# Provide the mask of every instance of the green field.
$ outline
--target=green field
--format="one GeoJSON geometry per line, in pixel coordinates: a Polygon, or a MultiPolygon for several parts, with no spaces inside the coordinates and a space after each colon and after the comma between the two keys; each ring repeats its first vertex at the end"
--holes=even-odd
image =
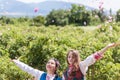
{"type": "MultiPolygon", "coordinates": [[[[113,28],[111,31],[109,25],[105,26],[103,24],[101,28],[93,27],[94,26],[83,27],[67,26],[63,27],[55,26],[44,27],[44,26],[39,27],[31,26],[33,27],[27,26],[18,26],[12,25],[0,26],[0,65],[1,63],[0,72],[0,80],[27,80],[32,78],[32,76],[19,69],[16,65],[10,62],[10,59],[16,58],[20,58],[21,61],[35,68],[46,71],[45,70],[45,64],[48,59],[52,57],[53,57],[57,58],[60,62],[62,67],[61,67],[59,71],[58,70],[59,75],[62,75],[62,73],[67,66],[66,62],[66,54],[69,49],[75,49],[79,50],[81,59],[83,60],[88,56],[93,53],[99,50],[105,46],[109,43],[115,42],[119,42],[120,40],[120,27],[116,24],[112,25],[112,29],[113,28]]],[[[87,80],[119,80],[120,78],[120,47],[116,47],[116,48],[109,49],[105,54],[102,60],[101,60],[97,62],[93,65],[89,67],[89,69],[87,73],[87,80]]]]}

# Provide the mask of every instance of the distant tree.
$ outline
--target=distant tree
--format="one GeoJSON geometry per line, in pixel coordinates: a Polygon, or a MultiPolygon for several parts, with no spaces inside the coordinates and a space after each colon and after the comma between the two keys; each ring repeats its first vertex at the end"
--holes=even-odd
{"type": "Polygon", "coordinates": [[[18,22],[21,22],[19,23],[29,21],[29,17],[19,17],[18,20],[18,22]]]}
{"type": "Polygon", "coordinates": [[[92,13],[91,18],[90,25],[99,25],[97,24],[101,23],[100,17],[98,16],[99,10],[95,9],[96,10],[92,10],[91,13],[92,13]]]}
{"type": "Polygon", "coordinates": [[[120,20],[120,8],[117,12],[116,17],[116,22],[119,22],[120,20]]]}
{"type": "Polygon", "coordinates": [[[103,22],[107,19],[107,16],[105,14],[104,9],[100,9],[102,10],[99,10],[98,15],[102,23],[103,22]]]}
{"type": "Polygon", "coordinates": [[[112,9],[110,7],[109,14],[111,17],[112,15],[112,9]]]}
{"type": "Polygon", "coordinates": [[[38,17],[34,17],[32,21],[31,19],[31,24],[29,25],[31,25],[34,26],[32,25],[36,26],[40,26],[45,24],[45,17],[41,16],[36,16],[38,17]]]}
{"type": "Polygon", "coordinates": [[[7,16],[2,16],[0,19],[0,24],[4,25],[7,24],[14,24],[13,18],[5,17],[7,16]]]}
{"type": "Polygon", "coordinates": [[[69,11],[68,10],[64,10],[60,9],[61,10],[53,10],[47,15],[46,20],[46,25],[51,25],[62,26],[67,25],[69,21],[68,22],[68,17],[69,11]]]}
{"type": "Polygon", "coordinates": [[[70,23],[75,24],[84,25],[84,23],[89,24],[90,20],[90,15],[91,13],[85,9],[86,8],[82,5],[79,5],[73,4],[71,9],[71,13],[69,17],[70,19],[69,18],[70,22],[70,23]]]}

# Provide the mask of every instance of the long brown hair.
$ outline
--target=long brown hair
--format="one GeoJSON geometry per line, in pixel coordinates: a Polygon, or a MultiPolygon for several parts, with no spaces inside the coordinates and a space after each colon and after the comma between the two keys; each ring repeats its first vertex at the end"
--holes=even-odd
{"type": "Polygon", "coordinates": [[[72,49],[68,51],[67,56],[67,62],[69,66],[68,57],[68,56],[71,52],[72,54],[72,55],[75,60],[73,64],[73,65],[75,69],[73,70],[77,71],[79,68],[80,60],[79,51],[78,50],[74,50],[72,49]]]}

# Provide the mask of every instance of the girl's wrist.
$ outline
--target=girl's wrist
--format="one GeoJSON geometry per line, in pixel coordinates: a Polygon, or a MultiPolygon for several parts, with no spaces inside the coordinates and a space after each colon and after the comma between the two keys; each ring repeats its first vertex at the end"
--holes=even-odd
{"type": "Polygon", "coordinates": [[[101,59],[103,56],[102,57],[103,54],[99,52],[97,52],[94,54],[94,58],[97,60],[101,59]]]}

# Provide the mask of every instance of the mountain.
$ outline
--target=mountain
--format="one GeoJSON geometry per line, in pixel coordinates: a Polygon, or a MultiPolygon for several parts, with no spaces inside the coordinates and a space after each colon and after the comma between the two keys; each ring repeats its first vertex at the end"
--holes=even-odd
{"type": "MultiPolygon", "coordinates": [[[[1,3],[0,8],[0,15],[5,15],[20,16],[28,16],[43,15],[44,16],[48,14],[51,10],[56,9],[54,10],[59,9],[70,9],[71,8],[71,4],[74,4],[69,2],[58,1],[52,0],[54,1],[48,1],[37,3],[24,3],[19,1],[13,0],[0,0],[0,5],[1,3]],[[36,8],[40,9],[35,12],[34,11],[35,7],[36,8]]],[[[94,8],[87,6],[85,7],[88,9],[94,9],[94,8]]]]}
{"type": "Polygon", "coordinates": [[[0,0],[0,5],[1,3],[0,10],[0,14],[3,15],[14,15],[12,16],[17,15],[24,15],[24,12],[25,14],[28,10],[29,12],[31,7],[32,8],[30,5],[25,3],[14,0],[0,0]]]}

